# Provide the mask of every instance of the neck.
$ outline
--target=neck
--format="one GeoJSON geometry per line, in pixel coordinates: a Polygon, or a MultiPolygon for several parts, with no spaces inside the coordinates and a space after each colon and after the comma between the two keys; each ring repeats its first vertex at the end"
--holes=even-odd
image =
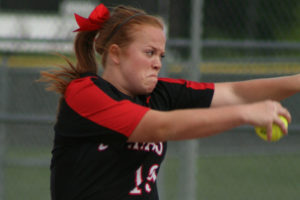
{"type": "Polygon", "coordinates": [[[107,66],[103,72],[101,76],[102,78],[111,84],[117,89],[124,94],[129,96],[133,98],[134,98],[135,95],[131,94],[126,88],[124,83],[123,82],[124,79],[123,78],[121,74],[116,70],[113,70],[118,66],[107,66]]]}

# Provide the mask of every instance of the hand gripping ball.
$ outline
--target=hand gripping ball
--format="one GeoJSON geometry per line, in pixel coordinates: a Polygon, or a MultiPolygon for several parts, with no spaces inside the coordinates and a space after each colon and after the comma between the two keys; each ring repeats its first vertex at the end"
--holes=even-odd
{"type": "MultiPolygon", "coordinates": [[[[280,140],[284,135],[284,134],[280,128],[277,124],[273,124],[272,129],[272,133],[271,142],[274,142],[280,140]]],[[[262,139],[266,141],[268,141],[267,137],[266,128],[264,127],[255,127],[255,130],[258,136],[262,139]]],[[[280,118],[284,123],[287,128],[288,126],[288,122],[286,118],[282,116],[280,116],[280,118]]]]}

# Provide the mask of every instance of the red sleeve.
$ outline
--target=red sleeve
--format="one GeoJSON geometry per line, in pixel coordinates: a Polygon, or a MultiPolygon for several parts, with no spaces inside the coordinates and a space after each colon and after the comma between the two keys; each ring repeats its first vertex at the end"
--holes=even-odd
{"type": "Polygon", "coordinates": [[[77,79],[71,82],[67,88],[65,95],[65,99],[68,105],[76,112],[83,117],[97,124],[110,129],[117,132],[129,137],[139,123],[142,118],[149,108],[136,104],[128,100],[121,100],[119,101],[115,100],[109,96],[107,94],[94,84],[90,77],[84,77],[86,78],[77,79]]]}

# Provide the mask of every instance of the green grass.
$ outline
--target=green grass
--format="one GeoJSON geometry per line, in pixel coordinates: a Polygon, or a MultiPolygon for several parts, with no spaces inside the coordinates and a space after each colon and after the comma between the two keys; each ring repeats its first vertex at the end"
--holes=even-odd
{"type": "MultiPolygon", "coordinates": [[[[197,178],[197,199],[214,200],[270,200],[280,200],[284,199],[289,200],[299,199],[300,193],[300,154],[288,154],[284,155],[254,155],[232,156],[211,156],[201,157],[198,159],[197,178]]],[[[20,162],[8,162],[4,169],[5,200],[50,200],[50,172],[48,164],[39,165],[31,164],[19,164],[23,161],[48,159],[51,151],[47,148],[20,148],[9,148],[7,152],[7,160],[22,161],[20,162]]],[[[165,197],[161,200],[168,199],[177,200],[181,184],[178,179],[182,171],[179,169],[180,159],[176,157],[168,157],[164,162],[164,175],[166,179],[164,182],[165,197]]]]}
{"type": "Polygon", "coordinates": [[[30,146],[31,147],[25,146],[20,145],[18,146],[9,146],[6,150],[6,163],[4,167],[4,194],[5,200],[50,200],[50,168],[49,164],[50,154],[50,147],[30,146]]]}
{"type": "Polygon", "coordinates": [[[50,172],[49,167],[40,167],[8,166],[5,170],[5,200],[50,200],[50,184],[49,180],[50,172]]]}
{"type": "MultiPolygon", "coordinates": [[[[290,155],[264,156],[261,155],[257,156],[245,156],[203,157],[198,160],[198,172],[196,175],[198,183],[197,188],[197,199],[220,200],[244,200],[248,199],[263,200],[269,199],[276,200],[289,199],[287,200],[299,199],[300,193],[300,155],[290,155]]],[[[177,179],[180,172],[178,160],[174,159],[168,159],[165,164],[166,170],[165,175],[168,179],[168,183],[166,186],[166,199],[176,199],[180,187],[177,179]]]]}

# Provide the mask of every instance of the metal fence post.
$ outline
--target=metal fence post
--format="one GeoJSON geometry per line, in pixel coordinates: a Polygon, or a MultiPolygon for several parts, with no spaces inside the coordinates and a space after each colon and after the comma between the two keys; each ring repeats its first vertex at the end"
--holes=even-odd
{"type": "MultiPolygon", "coordinates": [[[[1,116],[5,117],[7,108],[8,100],[8,74],[7,63],[8,55],[4,55],[3,58],[2,62],[0,66],[0,97],[1,95],[0,102],[0,116],[1,116]]],[[[6,127],[5,122],[0,120],[0,200],[4,200],[5,196],[5,180],[4,182],[5,175],[4,177],[5,171],[5,150],[6,142],[5,144],[6,132],[6,127]]]]}
{"type": "MultiPolygon", "coordinates": [[[[192,200],[197,200],[197,179],[196,181],[197,175],[198,140],[191,140],[185,142],[183,152],[184,150],[184,157],[180,158],[181,162],[180,170],[182,175],[180,182],[180,190],[179,199],[192,200]]],[[[190,33],[191,37],[190,52],[191,53],[190,60],[190,64],[188,70],[188,79],[195,81],[200,81],[200,75],[199,66],[201,59],[201,44],[202,22],[203,0],[192,0],[191,7],[191,28],[190,33]]]]}

